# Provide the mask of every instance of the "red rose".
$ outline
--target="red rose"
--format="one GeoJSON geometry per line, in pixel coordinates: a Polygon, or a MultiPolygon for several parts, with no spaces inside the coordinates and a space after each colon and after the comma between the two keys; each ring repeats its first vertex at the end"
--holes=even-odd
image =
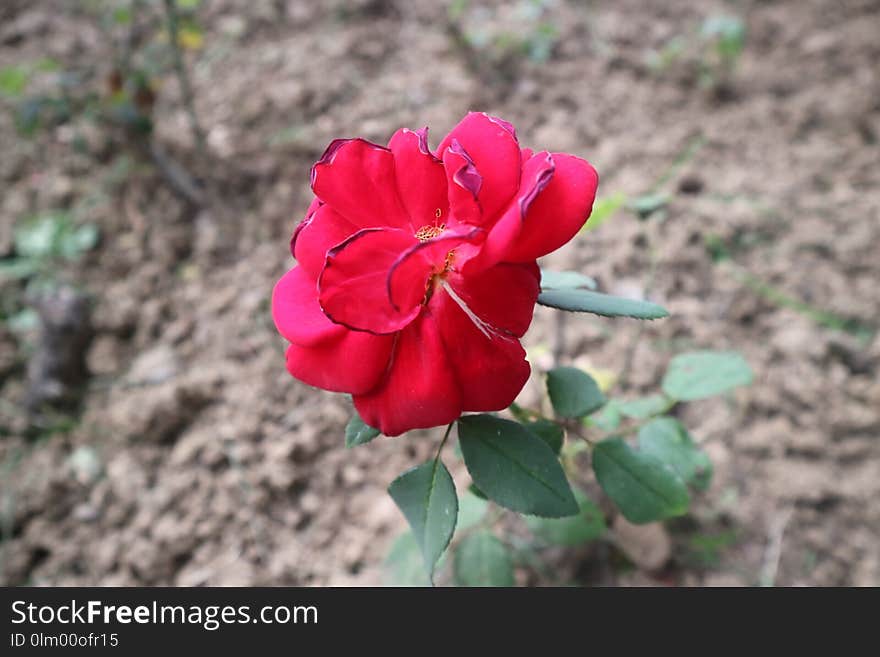
{"type": "Polygon", "coordinates": [[[435,154],[427,145],[427,131],[398,130],[386,148],[360,139],[334,140],[311,171],[311,185],[316,197],[293,236],[290,249],[298,262],[274,287],[272,303],[273,318],[280,333],[291,342],[286,356],[289,373],[310,385],[351,395],[364,422],[393,437],[413,428],[426,428],[450,423],[466,411],[495,411],[509,406],[525,383],[530,370],[519,339],[529,327],[539,290],[540,274],[536,259],[562,246],[576,234],[590,214],[598,179],[591,164],[575,156],[521,149],[511,124],[482,113],[470,113],[444,138],[435,154]]]}

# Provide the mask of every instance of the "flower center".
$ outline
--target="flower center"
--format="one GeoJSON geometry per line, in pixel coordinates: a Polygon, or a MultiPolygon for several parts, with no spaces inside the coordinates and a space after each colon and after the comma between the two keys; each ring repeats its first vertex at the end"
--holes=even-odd
{"type": "Polygon", "coordinates": [[[450,250],[446,255],[442,268],[436,266],[426,282],[425,295],[422,302],[423,305],[427,305],[435,290],[445,284],[446,275],[452,268],[455,255],[455,250],[450,250]]]}
{"type": "Polygon", "coordinates": [[[415,236],[418,239],[422,242],[432,239],[440,235],[446,228],[445,224],[441,224],[439,225],[427,225],[423,226],[416,231],[415,236]]]}

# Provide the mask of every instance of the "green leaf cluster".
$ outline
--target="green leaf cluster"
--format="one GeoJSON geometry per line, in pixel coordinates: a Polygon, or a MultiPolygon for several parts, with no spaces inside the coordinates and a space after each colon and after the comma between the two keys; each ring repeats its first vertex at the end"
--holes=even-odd
{"type": "Polygon", "coordinates": [[[53,265],[60,261],[73,261],[96,246],[99,240],[99,232],[97,226],[90,224],[77,225],[67,212],[55,212],[32,217],[18,224],[14,230],[14,257],[0,259],[0,279],[15,280],[26,279],[41,273],[49,273],[53,265]]]}

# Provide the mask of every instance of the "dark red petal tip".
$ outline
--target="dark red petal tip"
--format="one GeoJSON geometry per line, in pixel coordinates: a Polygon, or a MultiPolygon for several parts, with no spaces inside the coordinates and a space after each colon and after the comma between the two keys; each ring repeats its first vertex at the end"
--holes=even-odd
{"type": "Polygon", "coordinates": [[[504,129],[516,140],[517,140],[516,132],[514,126],[509,122],[505,120],[495,116],[490,115],[486,113],[482,113],[488,120],[500,126],[504,129]]]}
{"type": "Polygon", "coordinates": [[[442,161],[430,150],[428,142],[428,135],[429,127],[425,126],[419,130],[411,131],[418,137],[418,147],[420,152],[431,157],[438,162],[442,161]]]}
{"type": "Polygon", "coordinates": [[[290,242],[290,253],[295,259],[295,249],[296,243],[303,229],[309,224],[310,224],[315,214],[323,204],[319,199],[314,199],[308,209],[304,218],[298,223],[293,232],[290,242]]]}
{"type": "Polygon", "coordinates": [[[316,167],[324,165],[331,165],[336,155],[341,148],[348,143],[353,142],[360,142],[380,150],[389,151],[387,147],[374,143],[362,138],[339,138],[332,140],[318,160],[313,165],[310,172],[310,184],[314,186],[316,171],[316,167]]]}
{"type": "Polygon", "coordinates": [[[524,221],[530,206],[542,191],[547,187],[555,172],[555,163],[551,154],[547,151],[544,163],[539,169],[535,179],[530,182],[531,186],[518,200],[520,212],[520,220],[524,221]]]}
{"type": "Polygon", "coordinates": [[[464,164],[454,172],[452,177],[453,181],[461,187],[468,191],[476,198],[478,195],[482,185],[482,178],[476,168],[473,161],[467,152],[457,139],[452,139],[450,146],[448,148],[449,152],[459,156],[464,159],[464,164]]]}

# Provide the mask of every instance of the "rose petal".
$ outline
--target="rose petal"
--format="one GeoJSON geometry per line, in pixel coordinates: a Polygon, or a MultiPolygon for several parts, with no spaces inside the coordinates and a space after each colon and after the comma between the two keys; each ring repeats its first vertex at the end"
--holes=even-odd
{"type": "Polygon", "coordinates": [[[299,264],[305,268],[316,281],[323,268],[328,251],[356,233],[361,229],[328,205],[321,205],[311,216],[306,218],[298,227],[293,244],[293,254],[299,264]]]}
{"type": "Polygon", "coordinates": [[[391,365],[385,380],[367,394],[354,396],[353,401],[362,419],[369,425],[380,429],[385,435],[395,436],[412,429],[434,427],[450,423],[460,416],[462,409],[461,395],[441,340],[435,319],[429,311],[425,311],[410,325],[398,334],[391,365]]]}
{"type": "Polygon", "coordinates": [[[520,231],[504,258],[505,261],[520,262],[534,260],[559,248],[571,240],[585,223],[590,215],[598,183],[598,177],[594,168],[586,160],[565,154],[555,153],[551,155],[556,168],[548,184],[533,197],[520,200],[525,217],[520,231]]]}
{"type": "Polygon", "coordinates": [[[380,334],[395,333],[411,322],[420,311],[420,305],[425,293],[428,271],[398,282],[400,306],[392,305],[389,295],[388,281],[390,270],[401,254],[420,242],[408,230],[373,228],[360,231],[328,252],[324,267],[318,280],[318,298],[321,309],[332,321],[352,329],[380,334]]]}
{"type": "Polygon", "coordinates": [[[449,293],[449,288],[445,288],[436,294],[430,306],[435,313],[447,356],[452,367],[460,390],[464,411],[494,411],[504,409],[512,403],[527,381],[531,368],[525,358],[525,352],[517,338],[487,324],[484,317],[478,317],[475,310],[460,298],[456,299],[449,293]]]}
{"type": "Polygon", "coordinates": [[[453,140],[457,141],[473,161],[475,168],[482,178],[482,184],[477,198],[482,209],[483,225],[490,225],[514,195],[519,185],[521,165],[521,153],[513,127],[507,122],[483,113],[471,112],[446,136],[439,146],[438,151],[446,162],[445,151],[453,144],[453,140]]]}
{"type": "Polygon", "coordinates": [[[348,393],[354,395],[366,393],[375,387],[385,374],[389,361],[394,340],[393,336],[378,336],[368,333],[348,330],[343,328],[341,332],[332,339],[313,346],[290,345],[286,353],[287,369],[296,378],[310,385],[330,391],[348,393]]]}
{"type": "Polygon", "coordinates": [[[535,262],[524,264],[512,264],[502,263],[465,277],[457,273],[451,273],[447,279],[452,288],[475,315],[492,327],[504,333],[519,337],[523,336],[531,323],[535,305],[540,289],[540,270],[535,262]]]}
{"type": "Polygon", "coordinates": [[[483,224],[483,213],[478,199],[478,195],[483,183],[482,178],[469,154],[457,141],[453,140],[451,144],[443,153],[443,162],[447,179],[447,188],[451,225],[465,224],[475,226],[483,224]]]}
{"type": "Polygon", "coordinates": [[[321,310],[317,300],[317,285],[315,280],[301,265],[287,272],[275,285],[272,295],[272,316],[278,331],[288,340],[301,346],[313,346],[339,337],[345,328],[331,322],[321,310]]]}
{"type": "Polygon", "coordinates": [[[491,229],[485,243],[478,256],[469,263],[468,272],[481,268],[485,268],[500,262],[518,261],[512,255],[517,249],[517,241],[522,234],[524,223],[523,219],[534,201],[549,184],[555,172],[555,163],[550,153],[542,152],[532,157],[524,164],[521,179],[521,187],[516,197],[510,204],[507,210],[491,229]]]}
{"type": "Polygon", "coordinates": [[[311,221],[317,210],[321,207],[322,203],[320,199],[314,198],[310,204],[303,218],[295,228],[290,241],[290,254],[295,257],[295,246],[301,232],[311,221]]]}
{"type": "Polygon", "coordinates": [[[418,228],[427,225],[439,225],[447,221],[448,209],[446,172],[442,162],[430,152],[427,143],[427,127],[417,131],[411,131],[407,129],[398,130],[389,142],[389,147],[393,154],[398,193],[414,227],[418,228]]]}
{"type": "Polygon", "coordinates": [[[413,228],[398,196],[393,153],[389,149],[360,139],[336,140],[330,144],[322,157],[312,168],[311,181],[313,191],[323,202],[331,206],[347,219],[360,228],[387,226],[402,228],[413,228]]]}

